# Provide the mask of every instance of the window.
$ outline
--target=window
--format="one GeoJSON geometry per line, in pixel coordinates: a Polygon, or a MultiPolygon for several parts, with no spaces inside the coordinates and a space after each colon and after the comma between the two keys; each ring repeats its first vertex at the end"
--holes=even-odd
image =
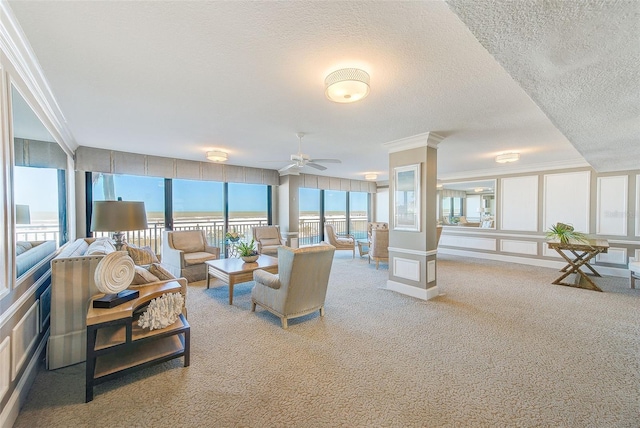
{"type": "Polygon", "coordinates": [[[369,200],[368,193],[362,192],[349,192],[349,233],[353,235],[357,239],[367,239],[367,223],[369,219],[369,200]]]}
{"type": "MultiPolygon", "coordinates": [[[[117,175],[101,173],[92,173],[92,196],[94,201],[116,200],[120,198],[126,201],[144,201],[148,226],[146,230],[126,232],[126,241],[135,245],[142,246],[148,245],[158,254],[160,254],[162,234],[164,227],[164,179],[162,178],[127,175],[117,175]]],[[[110,236],[111,232],[95,232],[95,236],[110,236]]]]}
{"type": "Polygon", "coordinates": [[[316,244],[320,242],[322,237],[321,228],[321,192],[319,189],[299,188],[299,245],[305,245],[316,244]]]}
{"type": "Polygon", "coordinates": [[[268,186],[264,185],[231,183],[228,183],[228,229],[243,234],[248,241],[252,240],[252,227],[268,225],[268,186]]]}
{"type": "Polygon", "coordinates": [[[204,229],[209,245],[221,247],[224,237],[224,183],[220,182],[188,180],[176,179],[172,181],[173,230],[204,229]]]}
{"type": "Polygon", "coordinates": [[[324,204],[325,212],[324,221],[333,225],[337,234],[344,234],[348,233],[347,222],[347,192],[343,191],[325,190],[324,193],[324,204]]]}

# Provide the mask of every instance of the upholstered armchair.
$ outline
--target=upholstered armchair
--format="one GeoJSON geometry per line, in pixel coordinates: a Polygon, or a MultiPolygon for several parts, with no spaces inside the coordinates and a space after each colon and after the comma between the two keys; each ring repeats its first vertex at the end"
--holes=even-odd
{"type": "Polygon", "coordinates": [[[200,281],[206,279],[207,269],[204,261],[219,259],[221,250],[217,247],[209,246],[206,239],[204,230],[185,230],[183,231],[165,231],[163,235],[162,252],[162,262],[169,271],[177,277],[184,277],[190,282],[200,281]]]}
{"type": "Polygon", "coordinates": [[[274,274],[258,269],[253,274],[255,285],[251,292],[252,312],[255,312],[256,304],[279,317],[281,321],[283,330],[288,327],[288,319],[304,316],[317,310],[321,311],[319,316],[324,316],[324,307],[326,294],[335,248],[330,245],[323,244],[297,249],[281,246],[278,250],[278,274],[274,274]]]}
{"type": "Polygon", "coordinates": [[[389,237],[389,231],[388,226],[385,222],[386,227],[376,225],[370,229],[369,236],[369,263],[372,259],[376,264],[376,269],[379,269],[379,261],[388,261],[389,257],[388,253],[389,237]]]}
{"type": "Polygon", "coordinates": [[[334,246],[336,250],[348,250],[352,251],[353,257],[355,259],[355,247],[356,241],[353,236],[348,234],[344,235],[336,235],[335,229],[333,225],[325,222],[325,239],[330,245],[334,246]]]}
{"type": "Polygon", "coordinates": [[[285,245],[285,243],[280,234],[279,226],[259,226],[253,228],[252,232],[254,240],[257,246],[257,250],[260,254],[264,254],[277,256],[279,247],[285,245]]]}

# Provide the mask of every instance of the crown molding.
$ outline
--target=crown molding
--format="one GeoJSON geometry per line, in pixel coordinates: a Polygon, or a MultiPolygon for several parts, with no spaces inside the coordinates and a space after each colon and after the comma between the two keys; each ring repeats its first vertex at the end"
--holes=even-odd
{"type": "Polygon", "coordinates": [[[32,102],[27,101],[30,105],[34,100],[38,105],[42,113],[34,111],[66,153],[72,156],[78,145],[70,130],[35,54],[32,49],[15,16],[6,0],[0,0],[0,48],[8,59],[18,75],[17,77],[25,84],[32,102]],[[43,113],[45,118],[40,117],[43,113]]]}
{"type": "Polygon", "coordinates": [[[583,159],[572,159],[525,165],[503,164],[494,168],[479,170],[472,170],[440,175],[439,174],[438,179],[445,180],[454,180],[485,177],[494,177],[514,174],[566,169],[590,167],[592,166],[583,159]]]}
{"type": "Polygon", "coordinates": [[[383,146],[388,148],[390,154],[391,153],[407,150],[415,148],[428,146],[437,149],[438,145],[445,137],[433,132],[424,133],[384,143],[383,146]]]}

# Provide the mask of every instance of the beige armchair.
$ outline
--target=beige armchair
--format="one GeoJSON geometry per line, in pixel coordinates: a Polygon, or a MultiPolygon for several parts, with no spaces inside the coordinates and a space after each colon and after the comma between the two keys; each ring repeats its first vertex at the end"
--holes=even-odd
{"type": "Polygon", "coordinates": [[[342,235],[338,236],[333,225],[325,222],[325,239],[330,245],[334,246],[336,250],[348,250],[352,251],[353,257],[355,259],[355,247],[356,242],[355,238],[351,235],[342,235]]]}
{"type": "Polygon", "coordinates": [[[207,268],[204,261],[219,259],[220,255],[220,248],[209,246],[206,240],[205,234],[203,230],[185,230],[183,231],[165,231],[163,235],[162,252],[162,262],[169,271],[177,277],[184,277],[190,282],[200,281],[206,279],[207,273],[207,268]]]}
{"type": "Polygon", "coordinates": [[[260,254],[264,254],[277,256],[279,247],[285,245],[285,242],[282,238],[280,233],[279,226],[259,226],[252,229],[253,238],[257,246],[257,250],[260,254]]]}
{"type": "Polygon", "coordinates": [[[389,255],[388,256],[389,232],[388,223],[378,222],[373,222],[368,224],[369,257],[368,262],[372,260],[376,262],[376,269],[379,269],[379,261],[388,261],[389,255]]]}
{"type": "Polygon", "coordinates": [[[324,316],[324,306],[329,277],[335,250],[334,246],[323,244],[297,249],[282,246],[278,250],[278,274],[274,274],[258,269],[253,274],[255,285],[251,293],[252,309],[254,313],[257,305],[280,317],[283,329],[287,328],[288,319],[304,316],[317,310],[321,311],[319,316],[324,316]]]}

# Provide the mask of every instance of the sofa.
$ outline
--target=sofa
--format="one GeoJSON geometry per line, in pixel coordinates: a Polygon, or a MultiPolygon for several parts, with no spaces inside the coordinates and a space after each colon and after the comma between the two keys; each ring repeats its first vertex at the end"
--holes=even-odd
{"type": "Polygon", "coordinates": [[[162,263],[177,277],[185,277],[189,283],[206,279],[207,275],[207,268],[204,261],[220,259],[220,248],[208,245],[204,230],[165,231],[163,234],[162,253],[162,263]]]}
{"type": "Polygon", "coordinates": [[[16,244],[16,277],[20,277],[40,262],[55,252],[57,248],[55,241],[18,241],[16,244]]]}
{"type": "MultiPolygon", "coordinates": [[[[108,238],[80,238],[64,246],[51,262],[51,320],[50,335],[47,345],[47,367],[51,370],[85,361],[86,357],[86,317],[90,298],[99,293],[94,280],[95,271],[103,256],[116,249],[108,238]]],[[[149,248],[125,247],[136,264],[136,275],[130,288],[143,287],[147,284],[139,276],[138,271],[145,272],[144,276],[151,279],[150,285],[175,281],[180,284],[182,294],[186,303],[187,291],[187,281],[183,278],[175,278],[157,262],[142,266],[141,263],[152,259],[149,248]],[[153,272],[157,273],[159,268],[167,279],[160,280],[153,272]]],[[[186,305],[182,310],[186,317],[186,305]]]]}

